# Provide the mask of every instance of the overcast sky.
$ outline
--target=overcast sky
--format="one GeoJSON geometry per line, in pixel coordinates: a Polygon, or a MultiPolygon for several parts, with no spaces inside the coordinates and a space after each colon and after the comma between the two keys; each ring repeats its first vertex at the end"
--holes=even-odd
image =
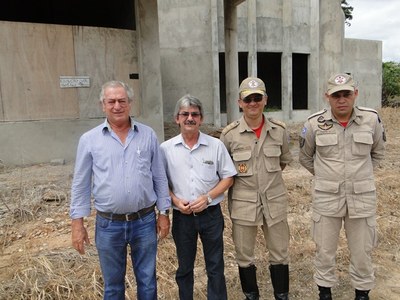
{"type": "Polygon", "coordinates": [[[348,4],[353,7],[353,20],[350,21],[351,26],[345,26],[345,37],[350,38],[377,40],[382,41],[382,56],[383,61],[393,61],[400,62],[400,0],[347,0],[348,4]]]}

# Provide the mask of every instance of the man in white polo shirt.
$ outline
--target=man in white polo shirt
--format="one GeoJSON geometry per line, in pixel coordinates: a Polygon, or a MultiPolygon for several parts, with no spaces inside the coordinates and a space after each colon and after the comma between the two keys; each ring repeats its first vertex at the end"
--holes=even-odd
{"type": "Polygon", "coordinates": [[[212,300],[222,300],[227,299],[226,283],[224,274],[223,241],[224,220],[221,210],[220,203],[224,198],[224,193],[232,184],[236,170],[228,152],[220,140],[200,132],[199,128],[203,121],[204,116],[201,102],[196,98],[190,95],[186,95],[177,101],[174,114],[175,121],[180,128],[180,134],[173,138],[161,144],[161,149],[164,156],[173,208],[172,234],[175,241],[179,266],[176,273],[176,279],[179,289],[179,298],[184,300],[193,299],[194,276],[193,271],[196,254],[198,235],[202,242],[208,280],[207,299],[212,300]]]}

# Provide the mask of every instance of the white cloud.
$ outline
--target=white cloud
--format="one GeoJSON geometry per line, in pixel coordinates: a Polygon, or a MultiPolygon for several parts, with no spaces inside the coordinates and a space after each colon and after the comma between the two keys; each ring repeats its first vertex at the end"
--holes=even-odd
{"type": "Polygon", "coordinates": [[[367,39],[374,40],[381,40],[383,43],[383,61],[393,61],[400,62],[400,1],[396,0],[347,0],[347,3],[354,8],[352,15],[354,19],[350,21],[351,26],[345,26],[345,36],[349,38],[367,39]]]}

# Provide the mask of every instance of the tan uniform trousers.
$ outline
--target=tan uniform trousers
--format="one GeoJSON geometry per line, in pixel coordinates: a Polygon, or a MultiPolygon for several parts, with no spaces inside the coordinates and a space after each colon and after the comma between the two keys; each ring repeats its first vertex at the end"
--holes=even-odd
{"type": "MultiPolygon", "coordinates": [[[[264,221],[262,228],[266,245],[270,255],[269,260],[270,264],[274,265],[279,264],[289,264],[289,259],[288,249],[289,243],[289,227],[286,220],[277,223],[268,228],[264,217],[264,221]]],[[[258,229],[258,225],[251,226],[232,223],[232,234],[235,247],[237,264],[241,267],[245,268],[253,264],[255,259],[254,252],[258,229]]]]}
{"type": "Polygon", "coordinates": [[[340,232],[342,227],[343,222],[350,253],[350,259],[349,272],[353,288],[360,290],[369,290],[373,288],[375,280],[371,257],[371,251],[377,244],[376,221],[375,216],[364,218],[351,218],[347,215],[344,217],[333,217],[323,216],[313,213],[313,222],[311,231],[313,239],[316,245],[316,254],[314,262],[315,268],[314,279],[317,285],[327,287],[333,287],[337,281],[335,270],[336,254],[340,232]]]}

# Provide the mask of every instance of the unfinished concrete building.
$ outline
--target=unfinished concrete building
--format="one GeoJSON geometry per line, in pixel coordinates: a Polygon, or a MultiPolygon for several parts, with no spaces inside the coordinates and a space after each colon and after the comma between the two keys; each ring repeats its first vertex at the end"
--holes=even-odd
{"type": "Polygon", "coordinates": [[[172,121],[172,114],[176,101],[187,92],[194,95],[204,102],[207,123],[222,126],[238,117],[240,113],[236,102],[239,82],[248,75],[256,75],[266,82],[269,97],[268,114],[289,123],[303,121],[311,113],[325,106],[323,97],[325,81],[330,74],[338,71],[351,72],[360,83],[359,104],[376,108],[380,106],[382,50],[381,42],[349,39],[344,38],[344,19],[339,0],[326,1],[309,0],[116,0],[111,4],[102,0],[20,1],[5,0],[0,13],[0,160],[3,164],[28,164],[46,162],[59,158],[69,161],[74,159],[79,136],[84,132],[102,122],[103,114],[97,103],[101,84],[110,79],[122,80],[134,87],[135,101],[132,113],[136,119],[153,127],[161,142],[164,138],[164,121],[172,121]]]}

